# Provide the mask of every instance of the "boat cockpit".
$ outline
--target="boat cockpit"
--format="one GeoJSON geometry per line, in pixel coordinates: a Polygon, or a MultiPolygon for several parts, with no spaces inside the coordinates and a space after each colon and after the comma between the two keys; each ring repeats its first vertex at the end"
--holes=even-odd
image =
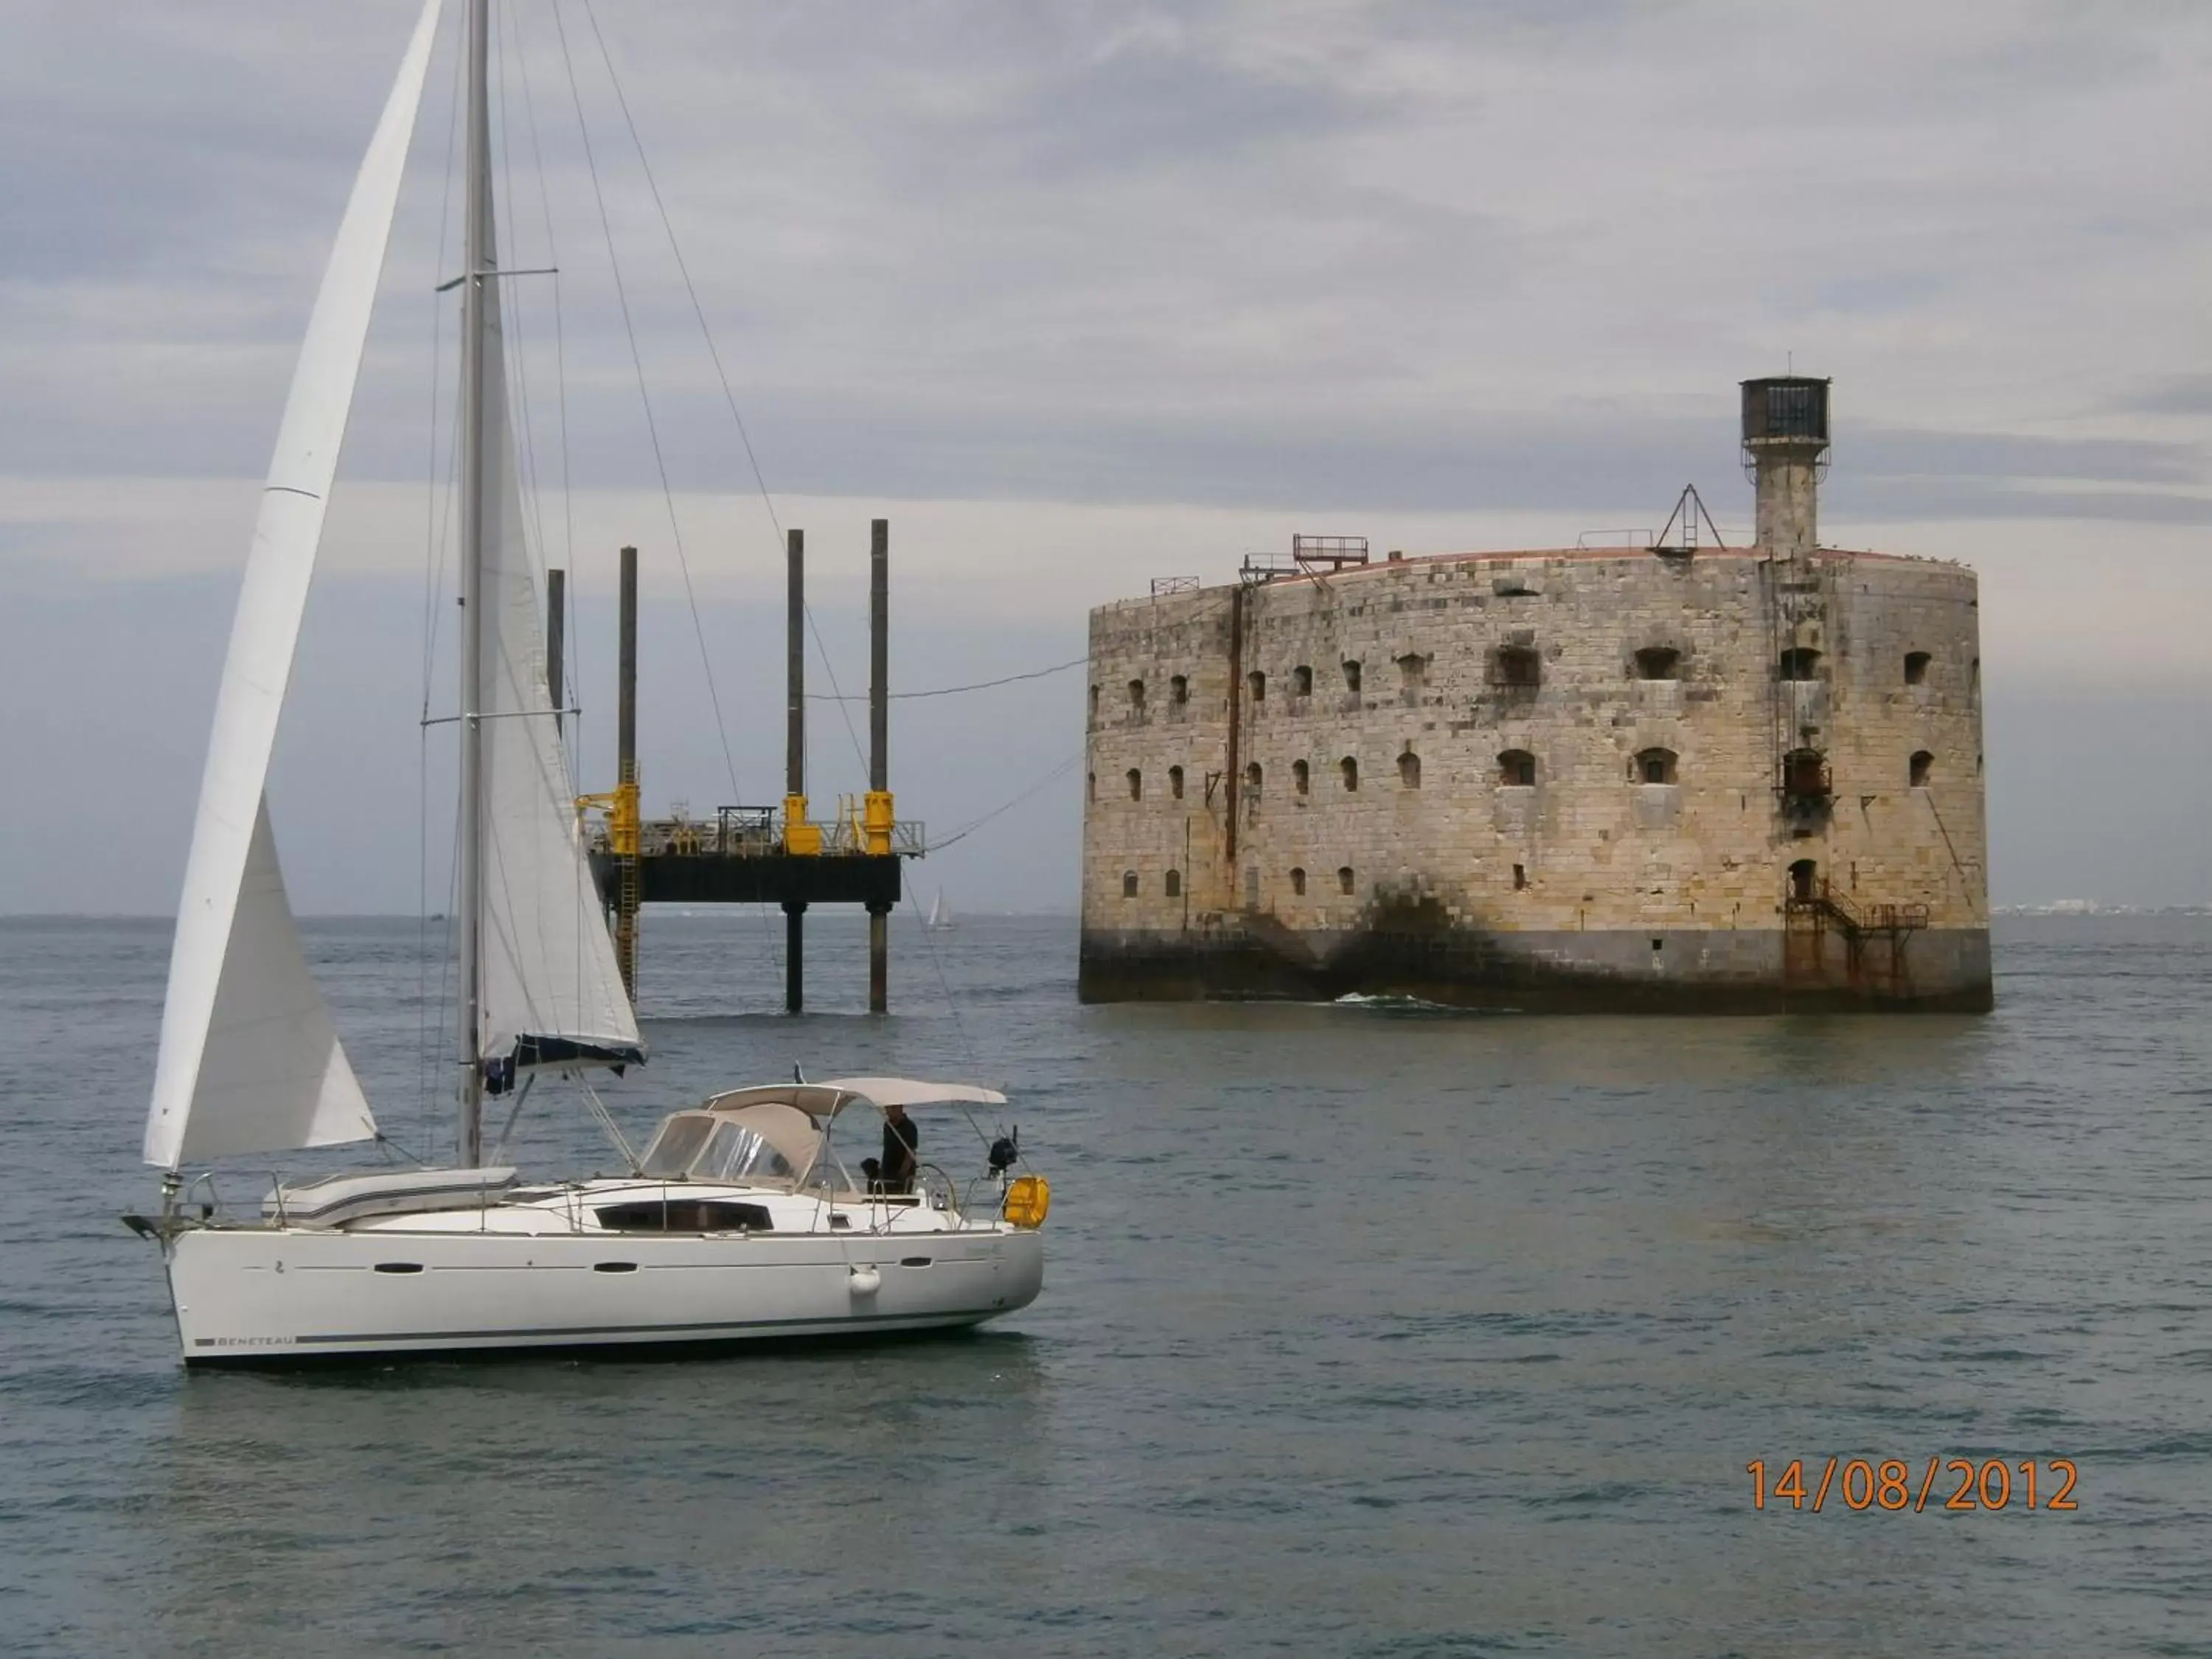
{"type": "MultiPolygon", "coordinates": [[[[658,1181],[738,1185],[847,1199],[864,1196],[831,1145],[833,1129],[844,1113],[865,1106],[879,1116],[886,1107],[933,1104],[1005,1104],[1005,1095],[980,1086],[880,1078],[751,1086],[716,1093],[700,1105],[668,1115],[638,1161],[638,1175],[658,1181]]],[[[920,1200],[919,1193],[887,1193],[872,1182],[866,1195],[878,1202],[911,1204],[920,1200]]]]}

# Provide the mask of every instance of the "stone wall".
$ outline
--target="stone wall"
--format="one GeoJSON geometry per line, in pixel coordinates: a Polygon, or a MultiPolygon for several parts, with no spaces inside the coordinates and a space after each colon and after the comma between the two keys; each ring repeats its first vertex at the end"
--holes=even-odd
{"type": "Polygon", "coordinates": [[[1105,605],[1091,614],[1091,709],[1083,888],[1083,991],[1085,997],[1396,992],[1453,1002],[1565,1006],[1772,1006],[1783,1000],[1983,1008],[1989,999],[1976,577],[1960,565],[1856,553],[1771,562],[1740,551],[1674,555],[1547,551],[1410,560],[1105,605]]]}

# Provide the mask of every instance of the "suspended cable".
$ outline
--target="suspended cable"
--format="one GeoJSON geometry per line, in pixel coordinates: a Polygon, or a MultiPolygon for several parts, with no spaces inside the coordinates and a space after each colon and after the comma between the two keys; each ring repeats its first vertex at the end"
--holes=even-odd
{"type": "MultiPolygon", "coordinates": [[[[888,693],[890,700],[920,699],[943,696],[986,690],[1012,684],[1043,678],[1085,664],[1090,659],[1086,656],[1049,667],[979,683],[915,691],[888,693]]],[[[840,696],[829,694],[809,693],[808,700],[830,702],[861,702],[868,699],[859,696],[840,696]]]]}
{"type": "MultiPolygon", "coordinates": [[[[620,82],[589,0],[584,0],[585,8],[609,81],[631,137],[644,176],[666,234],[679,271],[689,294],[727,403],[728,402],[757,483],[781,544],[782,530],[741,416],[738,412],[710,331],[707,328],[704,315],[663,202],[620,82]]],[[[768,920],[768,905],[763,899],[754,908],[773,962],[781,969],[782,958],[781,945],[768,920]]],[[[739,794],[733,764],[729,763],[729,746],[718,699],[714,701],[714,709],[730,776],[732,796],[739,794]]],[[[574,64],[569,54],[557,0],[554,0],[553,9],[574,98],[576,82],[574,64]]],[[[703,632],[695,597],[691,592],[688,564],[684,568],[687,598],[690,603],[696,632],[699,635],[702,656],[705,652],[703,632]]],[[[825,669],[835,684],[834,671],[829,669],[825,652],[823,657],[825,669]]],[[[817,629],[815,634],[817,653],[823,651],[817,629]]],[[[713,689],[712,668],[708,669],[708,682],[711,698],[713,689]]],[[[592,176],[596,195],[599,181],[594,169],[592,176]]],[[[605,217],[603,200],[600,210],[603,224],[605,217]]],[[[578,109],[580,129],[582,123],[580,100],[578,109]]],[[[586,147],[587,161],[591,155],[587,138],[586,147]]],[[[808,613],[809,626],[812,628],[811,608],[808,613]]],[[[610,236],[610,250],[611,260],[611,240],[610,236]]],[[[847,731],[851,733],[849,720],[847,731]]]]}
{"type": "Polygon", "coordinates": [[[1026,800],[1068,772],[1084,757],[1086,750],[1080,750],[1017,795],[994,810],[965,824],[944,839],[930,842],[927,851],[936,853],[957,842],[1026,800]]]}
{"type": "MultiPolygon", "coordinates": [[[[916,923],[916,927],[951,1017],[963,1063],[970,1071],[980,1072],[981,1067],[961,1014],[958,999],[953,994],[927,923],[908,877],[908,866],[901,864],[901,892],[916,923]]],[[[987,1148],[991,1141],[963,1105],[963,1113],[987,1148]]]]}
{"type": "Polygon", "coordinates": [[[740,793],[733,759],[690,568],[635,332],[595,157],[581,106],[580,94],[559,3],[551,6],[596,206],[609,255],[610,265],[669,521],[673,548],[677,555],[732,796],[740,793]]]}
{"type": "MultiPolygon", "coordinates": [[[[766,510],[781,543],[785,534],[717,346],[646,153],[633,115],[622,88],[591,0],[580,0],[593,34],[670,246],[766,510]]],[[[808,629],[834,695],[829,701],[845,702],[811,605],[803,605],[808,629]]],[[[848,711],[840,707],[841,718],[864,775],[867,769],[866,757],[848,711]]]]}

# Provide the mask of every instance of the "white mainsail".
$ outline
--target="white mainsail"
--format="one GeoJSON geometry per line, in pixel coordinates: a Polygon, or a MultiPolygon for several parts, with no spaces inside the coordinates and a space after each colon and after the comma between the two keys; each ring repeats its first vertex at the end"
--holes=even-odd
{"type": "Polygon", "coordinates": [[[441,3],[427,0],[354,185],[301,348],[264,493],[225,664],[174,938],[156,1073],[143,1152],[147,1163],[173,1168],[185,1159],[337,1143],[374,1136],[376,1127],[305,962],[287,898],[263,794],[294,654],[441,3]]]}
{"type": "Polygon", "coordinates": [[[634,1012],[621,978],[586,851],[548,686],[543,619],[525,535],[522,502],[507,393],[499,283],[485,284],[484,448],[492,472],[487,493],[481,599],[484,607],[481,741],[484,783],[481,1054],[491,1060],[509,1058],[520,1066],[595,1061],[618,1065],[644,1058],[634,1012]]]}

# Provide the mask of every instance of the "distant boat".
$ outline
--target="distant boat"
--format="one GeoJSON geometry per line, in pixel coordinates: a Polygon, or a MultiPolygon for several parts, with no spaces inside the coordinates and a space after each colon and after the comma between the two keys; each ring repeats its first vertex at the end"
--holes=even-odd
{"type": "Polygon", "coordinates": [[[926,926],[935,932],[951,930],[955,925],[953,915],[946,902],[941,886],[937,893],[927,917],[926,926]]]}

